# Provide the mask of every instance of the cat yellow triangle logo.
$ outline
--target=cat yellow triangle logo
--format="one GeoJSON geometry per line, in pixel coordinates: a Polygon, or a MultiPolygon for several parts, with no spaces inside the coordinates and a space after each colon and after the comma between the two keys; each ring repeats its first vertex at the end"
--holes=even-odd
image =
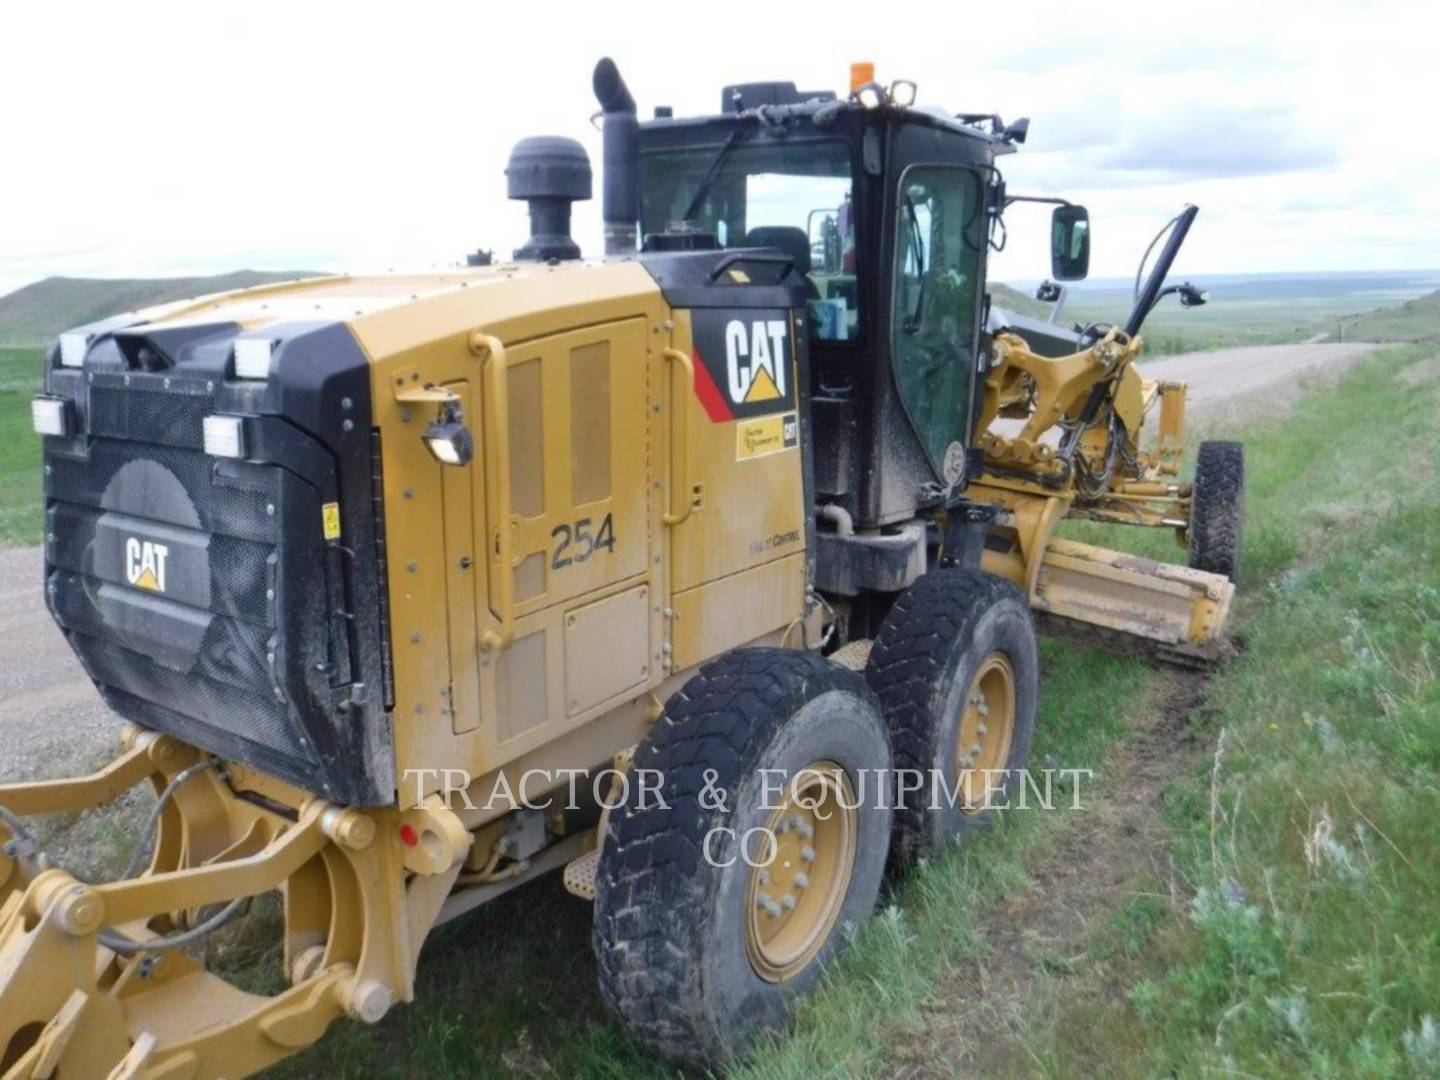
{"type": "Polygon", "coordinates": [[[152,591],[160,591],[160,587],[157,579],[153,571],[149,569],[144,569],[137,578],[135,582],[136,587],[152,591]]]}
{"type": "Polygon", "coordinates": [[[778,399],[782,396],[768,370],[762,367],[756,371],[750,388],[745,398],[745,403],[751,403],[778,399]]]}

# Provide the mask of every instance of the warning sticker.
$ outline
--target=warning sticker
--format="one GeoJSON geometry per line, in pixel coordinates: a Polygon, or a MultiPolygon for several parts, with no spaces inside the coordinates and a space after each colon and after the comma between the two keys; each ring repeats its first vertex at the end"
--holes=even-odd
{"type": "Polygon", "coordinates": [[[326,541],[331,541],[339,539],[341,535],[341,522],[338,502],[326,502],[322,507],[323,536],[326,541]]]}
{"type": "Polygon", "coordinates": [[[736,459],[741,461],[761,457],[795,448],[798,444],[798,420],[795,411],[746,420],[739,420],[736,424],[736,459]]]}

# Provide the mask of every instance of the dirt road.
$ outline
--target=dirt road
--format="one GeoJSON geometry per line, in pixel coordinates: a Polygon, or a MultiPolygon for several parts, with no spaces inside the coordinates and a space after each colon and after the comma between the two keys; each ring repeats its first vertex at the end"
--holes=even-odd
{"type": "MultiPolygon", "coordinates": [[[[115,744],[116,726],[47,613],[41,591],[41,556],[38,548],[0,550],[0,780],[55,776],[92,765],[115,744]]],[[[1341,370],[1373,347],[1361,344],[1309,344],[1240,348],[1157,359],[1144,365],[1145,376],[1189,382],[1191,414],[1201,418],[1262,405],[1268,411],[1298,395],[1303,375],[1341,370]]]]}
{"type": "Polygon", "coordinates": [[[1146,378],[1186,382],[1189,386],[1188,412],[1207,418],[1263,401],[1268,409],[1280,402],[1288,403],[1305,390],[1306,376],[1335,374],[1376,347],[1367,343],[1309,344],[1240,347],[1209,352],[1195,352],[1145,362],[1139,366],[1146,378]]]}
{"type": "Polygon", "coordinates": [[[117,722],[102,703],[46,609],[42,591],[42,564],[40,548],[0,549],[0,780],[56,777],[72,769],[92,766],[100,755],[116,743],[117,722]]]}

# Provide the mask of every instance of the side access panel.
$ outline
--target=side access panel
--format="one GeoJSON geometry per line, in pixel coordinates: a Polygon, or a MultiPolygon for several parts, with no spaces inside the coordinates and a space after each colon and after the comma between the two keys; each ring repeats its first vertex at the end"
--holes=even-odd
{"type": "Polygon", "coordinates": [[[685,435],[684,455],[673,454],[672,481],[686,484],[691,497],[690,516],[670,529],[672,669],[683,669],[794,622],[805,612],[807,500],[802,451],[800,376],[794,322],[787,308],[704,308],[676,312],[675,347],[690,354],[694,375],[693,391],[681,405],[688,411],[681,427],[685,435]]]}

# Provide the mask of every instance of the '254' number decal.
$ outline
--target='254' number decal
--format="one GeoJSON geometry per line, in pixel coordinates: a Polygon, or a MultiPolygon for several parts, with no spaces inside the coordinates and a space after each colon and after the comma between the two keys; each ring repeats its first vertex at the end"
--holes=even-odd
{"type": "Polygon", "coordinates": [[[598,549],[605,549],[613,553],[615,544],[612,515],[607,513],[594,535],[590,533],[592,518],[581,518],[572,525],[565,523],[557,524],[550,535],[557,543],[553,553],[551,570],[558,571],[572,564],[586,562],[598,549]],[[571,554],[567,554],[573,545],[578,549],[571,554]]]}

